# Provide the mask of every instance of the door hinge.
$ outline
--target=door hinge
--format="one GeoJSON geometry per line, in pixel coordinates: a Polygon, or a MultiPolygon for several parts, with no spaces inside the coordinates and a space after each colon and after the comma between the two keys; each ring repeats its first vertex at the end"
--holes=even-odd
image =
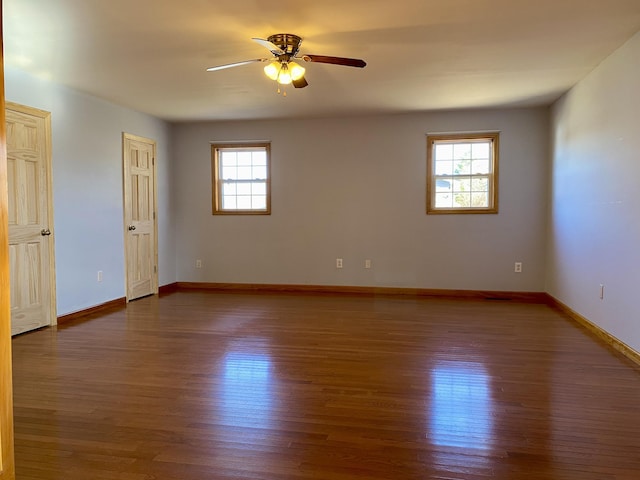
{"type": "Polygon", "coordinates": [[[157,267],[158,266],[154,265],[154,273],[157,273],[157,267]]]}
{"type": "Polygon", "coordinates": [[[157,219],[156,218],[156,214],[157,213],[153,212],[153,220],[157,219]]]}

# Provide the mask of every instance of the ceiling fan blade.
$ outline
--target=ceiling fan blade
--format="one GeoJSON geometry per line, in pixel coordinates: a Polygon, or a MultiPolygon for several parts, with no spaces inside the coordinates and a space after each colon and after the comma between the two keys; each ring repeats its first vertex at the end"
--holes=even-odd
{"type": "Polygon", "coordinates": [[[272,54],[277,55],[281,55],[285,53],[281,48],[269,41],[265,39],[257,38],[252,38],[252,40],[263,46],[269,50],[272,54]]]}
{"type": "Polygon", "coordinates": [[[295,88],[303,88],[309,85],[304,76],[296,80],[292,80],[292,83],[295,88]]]}
{"type": "Polygon", "coordinates": [[[362,68],[366,66],[365,60],[340,57],[336,57],[319,55],[309,55],[303,55],[303,59],[308,62],[312,62],[332,64],[354,67],[362,68]]]}
{"type": "Polygon", "coordinates": [[[206,71],[210,72],[225,69],[244,65],[257,62],[264,62],[268,60],[269,59],[253,59],[251,60],[250,60],[238,62],[211,67],[206,69],[206,71]]]}

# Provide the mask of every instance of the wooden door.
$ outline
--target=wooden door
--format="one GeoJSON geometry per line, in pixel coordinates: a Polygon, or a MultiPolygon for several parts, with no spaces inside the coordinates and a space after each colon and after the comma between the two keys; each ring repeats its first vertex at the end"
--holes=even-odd
{"type": "Polygon", "coordinates": [[[156,186],[155,165],[155,156],[156,146],[155,141],[125,133],[123,137],[124,209],[126,276],[126,297],[128,301],[148,295],[158,293],[157,254],[156,186]]]}
{"type": "Polygon", "coordinates": [[[12,379],[11,331],[9,266],[8,243],[8,230],[6,226],[8,222],[7,181],[6,143],[5,128],[5,109],[2,36],[2,1],[0,0],[0,480],[15,480],[13,434],[12,379]]]}
{"type": "Polygon", "coordinates": [[[7,102],[6,109],[7,164],[8,180],[8,209],[12,334],[16,334],[56,323],[52,201],[51,186],[51,145],[50,114],[44,111],[7,102]]]}

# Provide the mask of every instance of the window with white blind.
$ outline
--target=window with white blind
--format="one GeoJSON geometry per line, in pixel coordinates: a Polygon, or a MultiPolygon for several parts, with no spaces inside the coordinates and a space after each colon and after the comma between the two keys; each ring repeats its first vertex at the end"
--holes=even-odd
{"type": "Polygon", "coordinates": [[[499,134],[494,133],[469,134],[427,135],[427,214],[472,213],[498,213],[498,168],[499,134]]]}
{"type": "Polygon", "coordinates": [[[270,214],[270,143],[240,143],[236,144],[212,144],[212,158],[213,214],[270,214]]]}

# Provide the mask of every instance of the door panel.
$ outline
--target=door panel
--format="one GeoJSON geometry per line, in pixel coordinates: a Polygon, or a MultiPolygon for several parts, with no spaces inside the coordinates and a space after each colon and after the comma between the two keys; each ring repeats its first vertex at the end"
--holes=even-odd
{"type": "Polygon", "coordinates": [[[157,267],[157,221],[155,217],[156,196],[155,191],[155,152],[156,146],[154,141],[124,133],[123,140],[125,247],[127,276],[127,301],[158,292],[157,267]]]}
{"type": "Polygon", "coordinates": [[[12,320],[14,324],[12,330],[14,334],[38,328],[49,324],[47,317],[43,317],[42,310],[48,303],[48,299],[43,299],[42,283],[41,279],[43,259],[42,246],[41,242],[31,242],[27,241],[9,245],[11,289],[12,320]]]}
{"type": "Polygon", "coordinates": [[[8,201],[9,250],[11,277],[11,297],[12,335],[56,323],[55,309],[52,222],[50,156],[50,113],[8,102],[6,110],[8,173],[9,196],[8,201]]]}

